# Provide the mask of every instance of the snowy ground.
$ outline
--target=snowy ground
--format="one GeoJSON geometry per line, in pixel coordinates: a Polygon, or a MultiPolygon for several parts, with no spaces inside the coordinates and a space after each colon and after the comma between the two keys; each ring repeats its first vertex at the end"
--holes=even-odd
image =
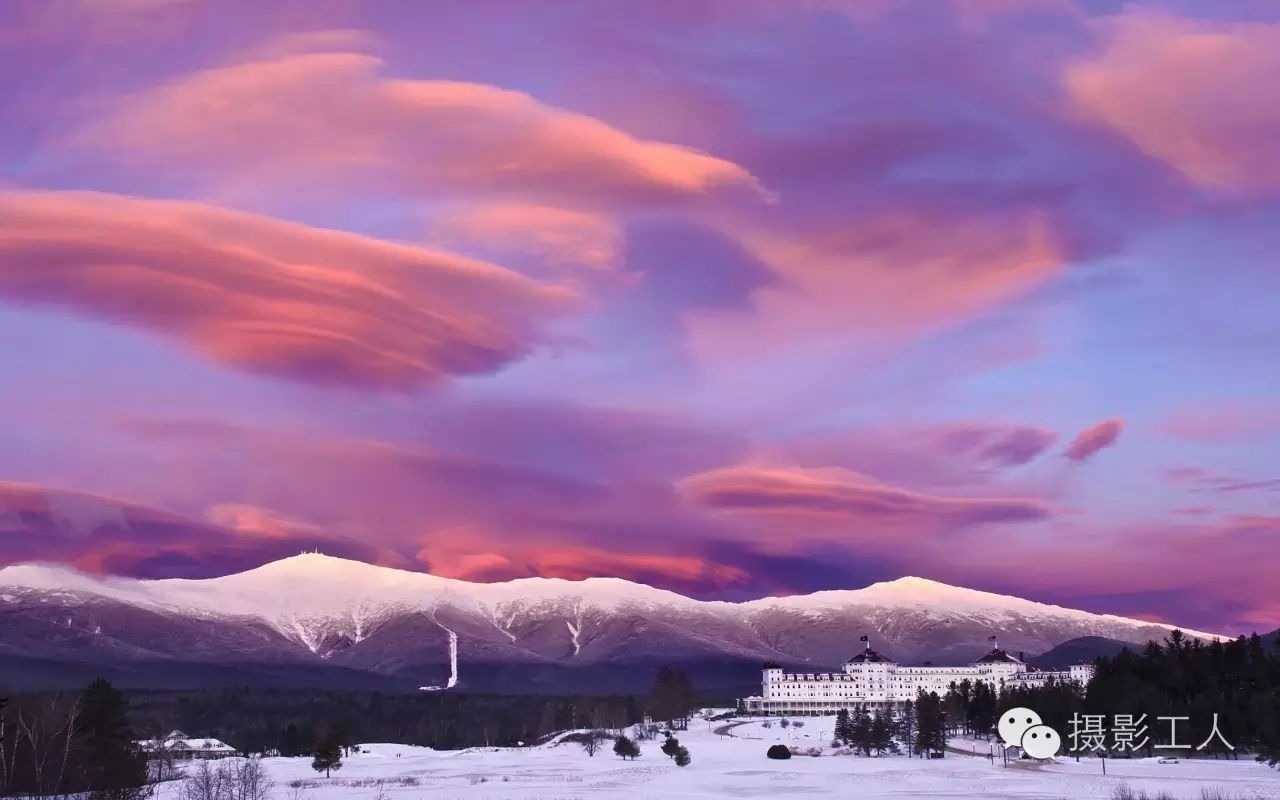
{"type": "MultiPolygon", "coordinates": [[[[316,777],[308,759],[270,759],[266,762],[277,784],[276,798],[322,800],[375,798],[374,780],[417,780],[417,786],[386,786],[387,796],[399,800],[422,798],[653,798],[946,798],[982,800],[1083,798],[1106,800],[1120,783],[1138,790],[1165,792],[1176,798],[1199,798],[1201,787],[1219,789],[1230,798],[1280,800],[1280,772],[1249,761],[1189,761],[1163,766],[1152,760],[1108,760],[1105,778],[1097,759],[1062,759],[1054,763],[1001,765],[982,757],[949,752],[944,760],[829,755],[833,718],[807,718],[803,727],[781,728],[775,719],[767,730],[759,720],[734,723],[696,721],[678,736],[692,754],[692,765],[681,769],[660,753],[658,741],[641,742],[642,756],[624,763],[605,746],[592,758],[572,742],[517,749],[480,748],[451,752],[388,744],[364,745],[368,752],[349,757],[331,781],[316,777]],[[821,745],[828,755],[770,762],[764,752],[775,741],[800,749],[821,745]],[[306,783],[299,791],[287,785],[296,779],[306,783]]],[[[157,794],[157,800],[174,800],[176,793],[171,785],[157,794]]],[[[953,743],[959,748],[985,750],[985,744],[953,743]]]]}

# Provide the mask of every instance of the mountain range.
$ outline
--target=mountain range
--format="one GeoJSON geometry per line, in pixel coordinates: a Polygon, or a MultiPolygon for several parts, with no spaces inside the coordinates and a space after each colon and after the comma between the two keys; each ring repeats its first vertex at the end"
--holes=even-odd
{"type": "Polygon", "coordinates": [[[834,669],[860,648],[859,637],[866,634],[880,653],[904,663],[964,663],[989,649],[992,635],[1006,651],[1058,656],[1045,662],[1094,656],[1094,639],[1105,649],[1166,637],[1172,626],[1069,609],[908,576],[862,588],[740,602],[704,601],[611,577],[578,581],[531,577],[498,583],[473,583],[306,553],[241,573],[216,578],[145,580],[87,575],[59,565],[16,565],[0,569],[0,682],[14,689],[79,685],[99,674],[134,688],[198,688],[220,685],[508,692],[643,692],[660,664],[683,665],[700,689],[727,692],[757,690],[761,663],[773,661],[789,668],[834,669]]]}

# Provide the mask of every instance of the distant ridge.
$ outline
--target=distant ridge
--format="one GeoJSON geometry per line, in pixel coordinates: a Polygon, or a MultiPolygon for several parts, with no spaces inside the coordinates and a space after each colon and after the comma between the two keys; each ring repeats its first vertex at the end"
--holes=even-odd
{"type": "Polygon", "coordinates": [[[1073,664],[1086,663],[1098,658],[1112,656],[1126,648],[1137,649],[1136,643],[1095,636],[1087,636],[1065,641],[1046,652],[1028,659],[1028,664],[1045,669],[1062,669],[1073,664]]]}
{"type": "MultiPolygon", "coordinates": [[[[703,687],[751,688],[764,661],[812,669],[836,668],[856,650],[859,635],[872,636],[879,651],[901,662],[960,663],[986,651],[988,635],[998,635],[1006,650],[1048,654],[1064,642],[1092,638],[1137,644],[1165,637],[1173,627],[1118,616],[1094,614],[909,576],[856,589],[740,602],[704,601],[618,578],[524,578],[498,583],[473,583],[308,552],[219,578],[146,580],[92,576],[56,565],[17,565],[0,570],[0,670],[26,675],[16,657],[50,663],[101,665],[140,686],[173,682],[365,685],[383,688],[494,691],[643,691],[658,664],[682,663],[703,687]]],[[[22,679],[39,683],[40,673],[22,679]]]]}

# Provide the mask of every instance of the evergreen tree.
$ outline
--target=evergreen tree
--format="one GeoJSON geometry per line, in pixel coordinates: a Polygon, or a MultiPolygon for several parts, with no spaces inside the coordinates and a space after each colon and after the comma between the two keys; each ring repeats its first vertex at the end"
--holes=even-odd
{"type": "Polygon", "coordinates": [[[679,767],[688,766],[691,762],[691,756],[688,747],[680,746],[673,757],[675,764],[679,767]]]}
{"type": "Polygon", "coordinates": [[[997,697],[992,687],[985,682],[980,681],[974,684],[967,711],[968,725],[972,733],[983,735],[989,735],[995,725],[997,706],[997,697]]]}
{"type": "Polygon", "coordinates": [[[914,701],[908,700],[904,704],[902,713],[899,718],[896,730],[896,736],[903,744],[907,751],[908,755],[914,755],[917,751],[915,747],[915,734],[916,710],[914,701]]]}
{"type": "Polygon", "coordinates": [[[851,723],[852,743],[854,747],[869,756],[872,748],[872,722],[866,708],[858,709],[851,723]]]}
{"type": "Polygon", "coordinates": [[[852,723],[849,712],[847,708],[841,708],[836,715],[834,734],[834,739],[847,746],[852,741],[853,737],[852,723]]]}
{"type": "Polygon", "coordinates": [[[921,690],[915,702],[916,716],[916,731],[915,748],[917,752],[927,755],[944,752],[946,739],[945,722],[942,700],[935,692],[926,693],[921,690]]]}
{"type": "Polygon", "coordinates": [[[892,748],[893,742],[890,721],[887,712],[877,711],[871,722],[869,729],[869,743],[878,755],[892,748]]]}
{"type": "Polygon", "coordinates": [[[640,750],[636,742],[624,735],[619,735],[615,740],[613,752],[624,760],[629,759],[633,760],[640,755],[640,750]]]}
{"type": "Polygon", "coordinates": [[[88,686],[80,698],[76,726],[77,757],[82,775],[82,785],[93,797],[103,800],[132,800],[146,795],[147,765],[145,756],[134,743],[134,737],[127,720],[128,703],[124,696],[105,679],[97,679],[88,686]]]}
{"type": "Polygon", "coordinates": [[[666,739],[660,749],[663,754],[673,758],[681,746],[678,739],[668,733],[666,739]]]}
{"type": "Polygon", "coordinates": [[[969,710],[972,693],[972,685],[967,679],[958,683],[952,682],[943,697],[943,708],[948,733],[955,734],[963,726],[966,733],[970,732],[969,723],[969,710]]]}
{"type": "Polygon", "coordinates": [[[315,747],[312,765],[313,770],[325,773],[326,778],[330,777],[331,771],[342,769],[342,750],[340,744],[331,737],[326,737],[315,747]]]}

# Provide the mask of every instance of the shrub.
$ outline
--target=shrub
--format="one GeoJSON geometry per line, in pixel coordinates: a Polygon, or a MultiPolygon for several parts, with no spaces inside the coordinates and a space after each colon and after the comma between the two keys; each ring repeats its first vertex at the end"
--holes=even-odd
{"type": "Polygon", "coordinates": [[[780,744],[776,744],[769,747],[767,753],[767,758],[778,760],[790,759],[792,754],[790,750],[786,745],[780,744]]]}
{"type": "Polygon", "coordinates": [[[560,739],[560,743],[578,743],[589,756],[594,756],[598,750],[602,741],[612,738],[604,731],[599,729],[571,733],[564,736],[560,739]]]}

